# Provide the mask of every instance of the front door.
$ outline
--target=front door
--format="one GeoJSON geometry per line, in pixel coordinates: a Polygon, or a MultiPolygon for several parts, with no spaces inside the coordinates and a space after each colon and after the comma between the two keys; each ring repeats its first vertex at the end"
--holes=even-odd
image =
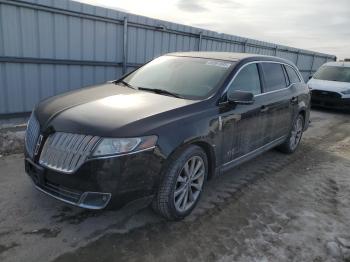
{"type": "Polygon", "coordinates": [[[220,114],[223,138],[222,141],[222,164],[225,165],[238,158],[245,155],[254,150],[262,146],[264,141],[263,135],[265,127],[265,121],[264,119],[266,114],[262,108],[262,100],[260,96],[261,92],[261,84],[258,67],[256,63],[244,65],[229,85],[227,93],[238,90],[251,92],[256,95],[254,103],[249,105],[239,104],[225,104],[220,109],[220,114]]]}

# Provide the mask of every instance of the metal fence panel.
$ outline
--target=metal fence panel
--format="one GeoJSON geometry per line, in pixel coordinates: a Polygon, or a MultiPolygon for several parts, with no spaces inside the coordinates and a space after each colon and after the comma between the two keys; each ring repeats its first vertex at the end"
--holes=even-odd
{"type": "Polygon", "coordinates": [[[305,79],[324,63],[336,60],[335,56],[265,42],[227,34],[220,34],[216,32],[141,16],[67,0],[24,0],[20,1],[0,0],[0,116],[16,113],[29,112],[38,101],[47,97],[78,88],[104,82],[108,80],[115,79],[157,56],[170,52],[181,51],[214,51],[243,52],[277,56],[290,60],[299,67],[305,79]]]}

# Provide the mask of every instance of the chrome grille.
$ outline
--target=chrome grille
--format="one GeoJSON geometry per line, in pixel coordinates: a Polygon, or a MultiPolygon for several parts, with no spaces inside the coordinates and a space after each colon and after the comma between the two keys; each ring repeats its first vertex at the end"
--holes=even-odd
{"type": "Polygon", "coordinates": [[[44,145],[40,158],[40,164],[47,167],[61,172],[68,173],[72,173],[77,169],[84,163],[98,141],[100,137],[85,135],[57,132],[48,137],[44,145]]]}
{"type": "Polygon", "coordinates": [[[34,113],[32,113],[27,124],[27,126],[25,138],[25,143],[26,149],[30,157],[33,158],[36,145],[40,132],[40,127],[39,123],[36,118],[35,119],[34,113]]]}

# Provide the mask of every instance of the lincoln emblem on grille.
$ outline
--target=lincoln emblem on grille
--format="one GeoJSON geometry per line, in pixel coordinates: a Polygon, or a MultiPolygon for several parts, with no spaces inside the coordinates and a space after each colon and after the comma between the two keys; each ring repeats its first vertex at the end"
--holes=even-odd
{"type": "Polygon", "coordinates": [[[39,151],[41,143],[42,143],[43,137],[44,136],[40,135],[37,141],[35,149],[34,155],[37,155],[39,151]]]}

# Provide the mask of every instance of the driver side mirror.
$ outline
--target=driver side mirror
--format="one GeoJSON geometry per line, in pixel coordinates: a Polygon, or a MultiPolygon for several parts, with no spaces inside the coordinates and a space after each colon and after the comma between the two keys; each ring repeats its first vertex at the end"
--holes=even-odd
{"type": "Polygon", "coordinates": [[[241,104],[253,104],[254,102],[254,94],[250,92],[242,91],[234,91],[227,95],[227,97],[228,101],[232,103],[241,104]]]}

